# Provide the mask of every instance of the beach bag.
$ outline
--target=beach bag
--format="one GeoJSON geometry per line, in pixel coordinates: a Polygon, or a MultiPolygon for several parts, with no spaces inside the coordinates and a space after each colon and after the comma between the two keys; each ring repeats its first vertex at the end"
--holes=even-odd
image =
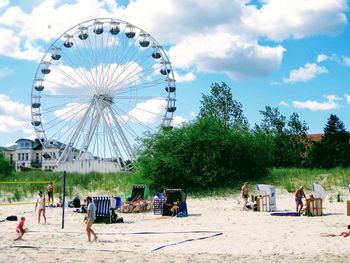
{"type": "Polygon", "coordinates": [[[11,215],[13,216],[9,216],[5,219],[8,221],[17,221],[18,220],[17,216],[15,216],[11,215]]]}

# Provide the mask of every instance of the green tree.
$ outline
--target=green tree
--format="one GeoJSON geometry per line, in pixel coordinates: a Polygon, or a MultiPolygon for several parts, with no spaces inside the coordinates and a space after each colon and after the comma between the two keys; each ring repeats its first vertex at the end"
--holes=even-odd
{"type": "Polygon", "coordinates": [[[4,152],[1,149],[0,152],[0,177],[6,177],[11,175],[14,171],[14,167],[11,165],[9,160],[5,158],[4,152]]]}
{"type": "Polygon", "coordinates": [[[252,133],[247,130],[240,131],[222,124],[221,120],[212,117],[198,119],[194,122],[172,130],[162,130],[159,134],[151,135],[144,139],[144,144],[140,148],[142,150],[137,163],[138,171],[151,182],[151,187],[158,190],[168,187],[180,187],[189,190],[197,190],[210,189],[214,187],[234,185],[236,182],[266,175],[271,164],[272,151],[270,137],[263,133],[252,133]]]}
{"type": "Polygon", "coordinates": [[[209,95],[202,94],[201,107],[198,115],[200,118],[211,117],[215,117],[222,121],[226,125],[232,127],[234,126],[242,128],[248,128],[248,122],[246,118],[243,114],[242,105],[241,103],[233,99],[233,96],[231,92],[231,88],[224,82],[220,83],[222,84],[215,83],[211,85],[211,94],[209,95]]]}
{"type": "Polygon", "coordinates": [[[290,167],[301,166],[304,164],[304,160],[306,156],[308,141],[307,135],[308,127],[305,121],[301,121],[298,114],[294,113],[290,116],[289,120],[279,112],[278,108],[273,108],[267,105],[264,110],[260,112],[263,117],[260,125],[256,125],[255,130],[259,130],[271,135],[273,138],[273,153],[274,159],[273,164],[277,167],[290,167]]]}
{"type": "Polygon", "coordinates": [[[312,166],[316,167],[329,168],[340,166],[350,166],[350,150],[349,141],[350,137],[349,132],[346,131],[344,123],[335,115],[331,114],[325,126],[324,130],[324,134],[321,141],[314,143],[311,151],[309,157],[309,162],[312,166]]]}

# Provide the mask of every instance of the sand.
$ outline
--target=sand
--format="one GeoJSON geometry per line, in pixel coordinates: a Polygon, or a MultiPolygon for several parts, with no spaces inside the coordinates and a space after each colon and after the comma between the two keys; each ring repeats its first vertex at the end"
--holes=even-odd
{"type": "MultiPolygon", "coordinates": [[[[88,243],[83,220],[84,215],[73,212],[73,209],[66,208],[65,228],[61,229],[61,208],[47,208],[47,225],[38,224],[33,205],[0,206],[0,220],[9,215],[26,216],[26,226],[29,230],[20,241],[14,241],[16,222],[6,221],[0,223],[0,262],[154,262],[307,262],[350,262],[350,237],[324,237],[322,233],[338,234],[346,230],[350,221],[346,214],[346,202],[329,202],[328,198],[324,204],[324,216],[318,217],[274,217],[266,212],[240,211],[239,196],[231,196],[224,198],[208,198],[196,199],[188,198],[189,218],[176,218],[156,216],[151,212],[128,214],[119,214],[128,223],[120,224],[95,224],[93,227],[98,234],[98,241],[88,243]]],[[[277,192],[277,210],[294,210],[293,194],[277,192]]]]}

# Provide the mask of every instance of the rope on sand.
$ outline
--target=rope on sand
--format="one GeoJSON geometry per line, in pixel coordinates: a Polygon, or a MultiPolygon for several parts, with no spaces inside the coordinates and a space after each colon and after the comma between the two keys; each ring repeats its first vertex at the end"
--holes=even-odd
{"type": "Polygon", "coordinates": [[[199,240],[202,240],[215,237],[222,235],[224,234],[221,232],[219,233],[217,233],[209,236],[197,238],[193,238],[189,239],[174,243],[166,245],[161,246],[156,248],[150,251],[153,251],[151,252],[157,251],[164,248],[171,246],[173,246],[188,242],[199,240]]]}

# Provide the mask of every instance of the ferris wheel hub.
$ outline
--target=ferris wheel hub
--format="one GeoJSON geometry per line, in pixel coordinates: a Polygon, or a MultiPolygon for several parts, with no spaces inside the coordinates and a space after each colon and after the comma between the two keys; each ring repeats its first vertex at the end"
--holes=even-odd
{"type": "Polygon", "coordinates": [[[113,103],[113,97],[111,95],[107,94],[95,94],[94,96],[94,100],[99,103],[106,107],[107,106],[111,106],[113,103]]]}

